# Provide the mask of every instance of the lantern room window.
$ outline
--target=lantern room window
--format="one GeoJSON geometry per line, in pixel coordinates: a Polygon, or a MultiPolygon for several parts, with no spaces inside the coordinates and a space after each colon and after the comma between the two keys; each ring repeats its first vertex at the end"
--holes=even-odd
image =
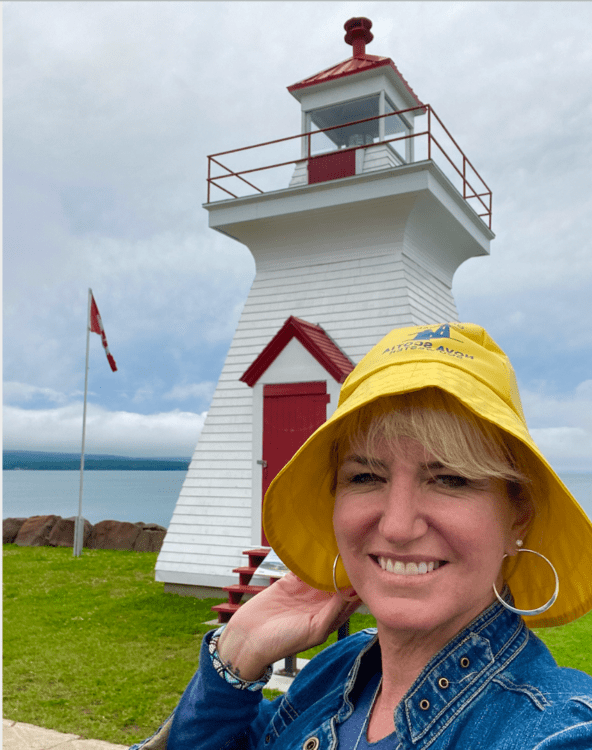
{"type": "MultiPolygon", "coordinates": [[[[323,129],[379,115],[379,94],[365,98],[344,102],[314,110],[308,113],[310,120],[310,130],[323,129]]],[[[313,153],[370,144],[379,138],[378,120],[367,122],[335,129],[312,137],[311,149],[313,153]]]]}
{"type": "MultiPolygon", "coordinates": [[[[393,114],[392,116],[388,116],[379,121],[384,123],[384,138],[388,138],[411,135],[412,128],[402,115],[393,114]]],[[[409,139],[392,142],[388,144],[402,161],[414,162],[413,149],[414,138],[407,138],[409,139]],[[405,157],[401,156],[405,153],[405,157]]],[[[395,108],[385,95],[385,109],[384,114],[388,114],[396,112],[395,108]]]]}
{"type": "MultiPolygon", "coordinates": [[[[305,130],[313,133],[311,137],[311,154],[316,155],[338,149],[344,149],[373,144],[397,135],[405,136],[411,132],[410,125],[399,115],[369,121],[352,125],[346,123],[396,112],[395,108],[385,94],[381,93],[312,110],[306,113],[305,130]],[[314,133],[314,131],[332,127],[335,129],[322,133],[314,133]],[[345,127],[333,127],[342,125],[345,127]]],[[[405,153],[407,149],[403,146],[394,150],[405,153]]],[[[393,145],[399,146],[406,142],[401,141],[393,145]]],[[[404,158],[398,153],[399,158],[403,161],[408,160],[404,158]]]]}

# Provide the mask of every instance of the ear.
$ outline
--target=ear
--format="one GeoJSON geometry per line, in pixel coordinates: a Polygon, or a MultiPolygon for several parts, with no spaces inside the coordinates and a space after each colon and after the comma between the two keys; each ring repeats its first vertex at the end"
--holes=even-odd
{"type": "Polygon", "coordinates": [[[515,505],[514,519],[509,531],[509,539],[506,551],[507,556],[514,556],[518,554],[518,547],[515,542],[518,540],[523,540],[534,517],[534,508],[530,499],[520,499],[515,505]]]}

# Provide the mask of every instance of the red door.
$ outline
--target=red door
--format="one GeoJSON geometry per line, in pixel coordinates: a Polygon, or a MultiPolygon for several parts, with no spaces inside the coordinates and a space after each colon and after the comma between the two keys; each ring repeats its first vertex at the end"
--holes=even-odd
{"type": "MultiPolygon", "coordinates": [[[[326,391],[326,382],[305,382],[298,383],[271,385],[264,385],[263,394],[263,447],[262,498],[273,479],[312,433],[326,420],[326,405],[331,398],[326,391]]],[[[262,528],[262,544],[268,545],[262,528]]]]}

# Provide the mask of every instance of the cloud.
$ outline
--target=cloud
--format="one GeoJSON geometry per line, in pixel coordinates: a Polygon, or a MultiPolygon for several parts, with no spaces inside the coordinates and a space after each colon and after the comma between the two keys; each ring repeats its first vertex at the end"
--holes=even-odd
{"type": "MultiPolygon", "coordinates": [[[[91,236],[66,240],[61,246],[69,248],[69,260],[59,264],[60,272],[50,266],[47,258],[40,262],[46,276],[34,267],[32,281],[37,283],[33,305],[29,294],[23,294],[24,280],[6,287],[4,370],[7,379],[26,381],[39,387],[81,389],[84,373],[85,321],[87,306],[87,288],[91,285],[101,313],[111,351],[119,366],[118,380],[132,397],[155,360],[169,363],[169,379],[191,381],[200,376],[209,379],[215,373],[195,371],[202,363],[213,362],[220,367],[218,348],[225,352],[236,327],[244,301],[254,275],[254,260],[245,248],[213,233],[206,239],[199,235],[169,231],[144,240],[91,236]]],[[[91,338],[91,355],[100,348],[98,340],[91,338]]]]}
{"type": "Polygon", "coordinates": [[[68,402],[71,397],[59,391],[46,387],[40,387],[13,381],[8,381],[3,383],[3,393],[4,403],[9,404],[14,404],[41,400],[59,404],[64,404],[68,402]]]}
{"type": "MultiPolygon", "coordinates": [[[[122,411],[111,412],[90,403],[87,408],[86,443],[85,452],[145,457],[191,457],[206,417],[206,411],[199,414],[177,410],[146,415],[122,411]]],[[[70,452],[79,452],[81,447],[82,423],[82,403],[51,409],[26,409],[10,406],[4,408],[4,449],[9,449],[70,452]]]]}
{"type": "Polygon", "coordinates": [[[541,383],[538,391],[524,389],[521,394],[524,409],[531,433],[541,450],[556,470],[571,470],[592,471],[592,380],[586,380],[577,385],[571,393],[559,395],[550,395],[545,392],[545,384],[541,383]]]}
{"type": "Polygon", "coordinates": [[[176,400],[181,401],[191,399],[197,399],[210,402],[216,387],[216,383],[212,382],[201,382],[203,383],[180,384],[175,386],[162,397],[167,400],[176,400]]]}
{"type": "Polygon", "coordinates": [[[592,471],[592,431],[581,428],[559,427],[555,428],[531,429],[531,434],[545,457],[552,457],[551,464],[556,471],[572,470],[577,471],[592,471]]]}

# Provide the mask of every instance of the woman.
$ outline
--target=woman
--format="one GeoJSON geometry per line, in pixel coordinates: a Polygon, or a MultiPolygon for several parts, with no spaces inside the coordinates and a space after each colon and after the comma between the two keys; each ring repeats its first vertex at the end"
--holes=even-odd
{"type": "Polygon", "coordinates": [[[241,607],[227,626],[204,638],[199,668],[175,712],[154,737],[137,748],[177,750],[272,748],[290,750],[430,748],[434,750],[551,750],[592,748],[592,677],[577,671],[558,668],[548,650],[525,625],[544,627],[570,622],[592,609],[592,525],[538,451],[527,430],[512,369],[506,357],[483,329],[471,324],[450,324],[392,330],[359,364],[344,383],[336,412],[305,444],[275,479],[265,499],[264,520],[267,539],[292,572],[241,607]],[[270,703],[260,697],[273,662],[324,641],[363,602],[377,620],[377,629],[357,633],[318,654],[296,678],[286,696],[270,703]]]}

